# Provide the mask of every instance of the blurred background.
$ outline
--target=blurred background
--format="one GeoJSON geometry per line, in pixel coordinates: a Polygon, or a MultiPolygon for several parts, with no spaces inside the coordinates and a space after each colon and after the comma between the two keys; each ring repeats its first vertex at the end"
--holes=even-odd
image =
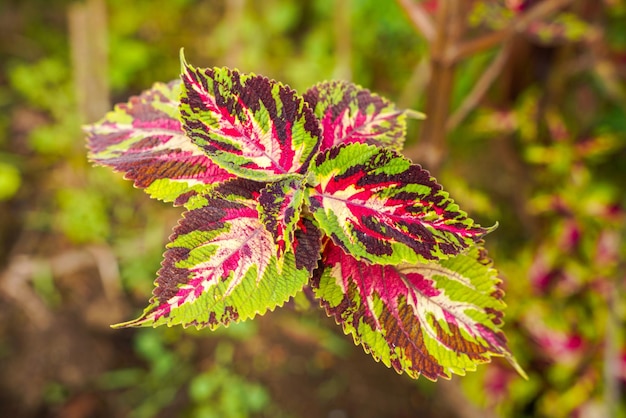
{"type": "Polygon", "coordinates": [[[264,0],[171,0],[166,2],[107,0],[1,0],[0,5],[0,417],[190,417],[194,418],[277,417],[373,418],[378,417],[626,417],[625,283],[626,279],[626,1],[622,0],[264,0]],[[229,66],[279,79],[301,92],[319,80],[348,79],[395,101],[399,106],[426,112],[428,120],[410,122],[406,155],[433,172],[458,203],[483,225],[500,224],[486,244],[504,281],[507,305],[505,330],[513,353],[531,377],[526,382],[499,358],[464,377],[436,383],[399,376],[364,353],[317,307],[295,302],[255,320],[213,332],[175,328],[111,330],[108,325],[135,317],[147,303],[168,236],[181,211],[152,200],[110,170],[88,165],[81,125],[99,120],[109,108],[159,81],[175,80],[179,70],[178,51],[182,47],[193,66],[229,66]]]}

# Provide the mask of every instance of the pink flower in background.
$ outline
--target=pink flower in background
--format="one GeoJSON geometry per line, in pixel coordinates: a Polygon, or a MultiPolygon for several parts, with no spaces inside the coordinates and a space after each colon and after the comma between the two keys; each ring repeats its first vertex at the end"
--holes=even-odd
{"type": "Polygon", "coordinates": [[[561,271],[550,265],[545,255],[538,253],[535,257],[534,261],[529,271],[529,279],[533,289],[540,294],[545,294],[561,274],[561,271]]]}
{"type": "Polygon", "coordinates": [[[484,381],[484,391],[489,394],[490,401],[494,405],[506,400],[509,395],[509,385],[515,374],[512,373],[498,362],[494,362],[486,371],[484,381]]]}
{"type": "Polygon", "coordinates": [[[526,317],[525,324],[527,329],[545,357],[552,361],[563,364],[576,362],[583,354],[587,348],[587,345],[581,334],[574,330],[562,330],[553,328],[545,322],[545,318],[539,313],[531,313],[526,317]]]}
{"type": "Polygon", "coordinates": [[[560,238],[560,249],[565,252],[569,252],[574,251],[580,242],[582,233],[577,221],[571,219],[566,221],[560,238]]]}

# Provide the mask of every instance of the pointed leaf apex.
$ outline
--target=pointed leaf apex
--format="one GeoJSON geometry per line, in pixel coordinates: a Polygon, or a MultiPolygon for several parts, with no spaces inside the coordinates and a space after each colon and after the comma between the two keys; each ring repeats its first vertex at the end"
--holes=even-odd
{"type": "Polygon", "coordinates": [[[128,321],[110,325],[111,329],[121,329],[128,328],[143,327],[151,325],[151,323],[152,322],[148,321],[143,315],[138,318],[128,321]]]}
{"type": "Polygon", "coordinates": [[[514,369],[524,380],[528,381],[529,379],[528,375],[527,374],[524,370],[518,363],[515,358],[511,355],[505,355],[505,358],[514,369]]]}
{"type": "Polygon", "coordinates": [[[305,173],[313,157],[319,148],[320,138],[319,122],[312,111],[298,94],[288,86],[273,80],[250,73],[246,74],[226,68],[196,68],[187,64],[181,54],[182,76],[183,82],[179,108],[184,129],[191,142],[201,149],[212,161],[233,175],[257,181],[275,181],[288,175],[305,173]]]}
{"type": "Polygon", "coordinates": [[[492,357],[504,357],[522,377],[526,375],[510,353],[501,329],[504,304],[501,299],[502,293],[493,292],[500,286],[497,271],[484,262],[485,254],[483,248],[473,247],[467,252],[448,259],[423,263],[390,265],[372,265],[348,255],[339,247],[327,240],[321,263],[325,268],[319,270],[310,281],[311,287],[327,313],[341,325],[346,334],[352,334],[354,341],[361,344],[376,359],[400,373],[405,372],[414,379],[421,376],[433,381],[440,378],[449,379],[454,374],[465,375],[467,371],[475,371],[477,365],[490,362],[492,357]]]}
{"type": "Polygon", "coordinates": [[[418,120],[423,120],[427,119],[427,115],[421,112],[411,109],[406,109],[404,112],[407,117],[418,120]]]}
{"type": "Polygon", "coordinates": [[[181,47],[179,52],[181,67],[181,73],[185,73],[187,68],[189,68],[189,64],[186,61],[184,54],[184,48],[181,47]]]}
{"type": "Polygon", "coordinates": [[[496,230],[499,226],[499,222],[496,221],[494,225],[490,227],[484,228],[485,230],[485,235],[490,233],[496,230]]]}

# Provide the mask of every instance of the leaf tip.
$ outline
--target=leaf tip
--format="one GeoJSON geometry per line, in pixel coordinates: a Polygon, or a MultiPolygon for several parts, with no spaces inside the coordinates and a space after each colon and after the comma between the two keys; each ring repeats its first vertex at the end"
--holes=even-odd
{"type": "Polygon", "coordinates": [[[485,235],[490,233],[496,230],[499,226],[499,222],[497,221],[496,220],[495,224],[490,227],[485,228],[485,235]]]}
{"type": "Polygon", "coordinates": [[[110,325],[111,329],[122,329],[126,328],[145,327],[153,324],[154,323],[143,315],[142,316],[133,320],[128,321],[110,325]]]}
{"type": "Polygon", "coordinates": [[[185,70],[189,68],[189,65],[186,60],[184,54],[184,47],[181,47],[179,53],[181,68],[181,73],[185,73],[187,71],[185,70]]]}
{"type": "Polygon", "coordinates": [[[119,323],[110,325],[110,328],[115,329],[120,329],[129,328],[133,326],[131,323],[135,321],[127,321],[125,322],[119,323]]]}
{"type": "Polygon", "coordinates": [[[408,109],[403,112],[405,113],[407,117],[418,120],[423,120],[427,119],[427,115],[423,113],[412,109],[408,109]]]}
{"type": "Polygon", "coordinates": [[[527,374],[512,355],[506,355],[505,358],[514,369],[524,380],[528,381],[530,379],[529,378],[527,374]]]}

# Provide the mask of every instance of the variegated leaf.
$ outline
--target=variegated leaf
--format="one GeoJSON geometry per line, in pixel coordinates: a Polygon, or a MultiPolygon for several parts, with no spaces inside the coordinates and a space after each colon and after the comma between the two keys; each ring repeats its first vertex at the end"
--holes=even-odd
{"type": "Polygon", "coordinates": [[[356,143],[340,145],[329,149],[320,154],[311,168],[313,187],[308,188],[307,203],[321,229],[348,253],[358,259],[383,264],[395,264],[401,262],[420,262],[447,258],[457,254],[489,231],[476,225],[454,202],[429,173],[392,150],[356,143]]]}
{"type": "Polygon", "coordinates": [[[322,133],[322,143],[321,150],[325,150],[335,145],[354,142],[390,147],[398,151],[402,149],[406,133],[406,116],[404,112],[397,109],[392,102],[361,87],[346,81],[332,81],[319,83],[309,89],[304,95],[304,100],[310,105],[320,122],[322,133]]]}
{"type": "Polygon", "coordinates": [[[195,194],[205,192],[217,184],[235,177],[211,161],[185,134],[181,126],[178,107],[180,90],[180,81],[167,84],[157,83],[137,97],[133,97],[126,103],[118,105],[99,122],[86,127],[90,152],[90,158],[94,163],[111,167],[115,170],[125,173],[125,178],[133,180],[136,187],[143,188],[153,197],[165,201],[171,201],[178,205],[186,204],[189,197],[195,194]]]}
{"type": "Polygon", "coordinates": [[[237,202],[244,201],[251,205],[254,204],[251,202],[258,200],[262,190],[266,187],[267,183],[241,178],[234,178],[234,179],[224,182],[216,186],[211,190],[210,194],[194,196],[186,206],[190,210],[200,208],[209,205],[210,202],[216,199],[220,199],[237,202]]]}
{"type": "Polygon", "coordinates": [[[306,172],[312,158],[319,148],[319,127],[313,112],[298,94],[287,86],[268,78],[251,74],[242,74],[235,70],[224,68],[197,69],[187,64],[181,56],[183,63],[182,73],[183,89],[180,107],[185,130],[195,144],[202,148],[213,161],[231,173],[254,180],[273,181],[289,174],[306,172]]]}
{"type": "Polygon", "coordinates": [[[266,228],[272,235],[277,248],[279,259],[287,251],[291,249],[291,245],[294,239],[295,229],[299,220],[304,198],[304,189],[305,177],[294,175],[279,181],[270,183],[261,191],[259,198],[259,206],[260,220],[266,228]]]}
{"type": "Polygon", "coordinates": [[[466,370],[475,370],[477,364],[488,362],[492,356],[505,356],[524,375],[508,350],[505,337],[501,330],[504,305],[497,275],[481,249],[473,247],[467,252],[445,260],[414,264],[403,263],[396,266],[371,265],[353,258],[329,241],[326,246],[322,260],[325,268],[318,271],[310,282],[314,292],[329,315],[335,318],[346,334],[352,334],[356,344],[360,344],[376,359],[400,373],[404,372],[416,379],[420,374],[433,381],[439,377],[450,378],[452,373],[464,375],[466,370]]]}
{"type": "MultiPolygon", "coordinates": [[[[225,325],[250,318],[281,305],[301,289],[307,281],[319,258],[319,243],[316,254],[306,254],[301,251],[287,252],[279,266],[272,236],[259,221],[255,202],[250,200],[230,201],[208,197],[206,206],[186,212],[170,239],[151,303],[139,318],[117,326],[156,326],[164,324],[215,328],[221,324],[225,325]]],[[[318,231],[311,225],[307,235],[297,237],[309,246],[320,240],[318,231]]]]}

